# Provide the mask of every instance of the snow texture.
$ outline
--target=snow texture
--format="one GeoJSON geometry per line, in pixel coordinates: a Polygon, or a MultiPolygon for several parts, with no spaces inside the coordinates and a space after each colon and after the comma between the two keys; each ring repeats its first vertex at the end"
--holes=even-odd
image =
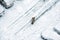
{"type": "Polygon", "coordinates": [[[12,4],[13,2],[14,4],[14,5],[8,9],[4,8],[1,4],[0,7],[0,15],[2,15],[2,17],[0,17],[0,40],[60,40],[60,0],[4,0],[7,4],[8,5],[12,4]],[[34,24],[30,24],[32,23],[32,18],[35,17],[34,22],[34,24]]]}

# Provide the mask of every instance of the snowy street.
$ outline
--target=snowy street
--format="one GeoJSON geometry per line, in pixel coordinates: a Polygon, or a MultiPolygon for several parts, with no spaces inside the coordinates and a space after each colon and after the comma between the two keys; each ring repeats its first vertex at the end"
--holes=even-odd
{"type": "Polygon", "coordinates": [[[60,0],[3,0],[7,3],[3,5],[6,5],[6,7],[4,7],[4,6],[0,4],[0,40],[60,40],[60,0]],[[34,22],[32,25],[33,20],[34,22]],[[10,8],[5,8],[7,7],[8,7],[10,8]],[[35,19],[33,19],[34,16],[35,19]],[[13,4],[12,6],[10,5],[13,4]]]}

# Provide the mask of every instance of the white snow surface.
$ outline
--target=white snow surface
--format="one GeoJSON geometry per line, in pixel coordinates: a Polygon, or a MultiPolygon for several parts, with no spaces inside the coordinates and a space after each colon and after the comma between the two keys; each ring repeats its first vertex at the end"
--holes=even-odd
{"type": "MultiPolygon", "coordinates": [[[[40,37],[42,36],[47,39],[50,40],[50,39],[53,40],[60,40],[60,35],[55,32],[53,28],[57,28],[60,32],[60,0],[45,0],[47,1],[39,0],[14,0],[14,4],[11,8],[7,9],[0,7],[1,8],[0,11],[2,11],[2,9],[6,11],[4,11],[5,15],[4,13],[3,17],[0,18],[0,40],[44,40],[40,37]],[[36,19],[34,23],[35,24],[31,24],[32,20],[31,22],[32,17],[35,17],[36,19]],[[46,13],[44,14],[41,16],[39,16],[43,13],[46,13]],[[58,1],[57,3],[55,2],[58,1]],[[57,4],[54,4],[55,3],[57,4]]],[[[11,1],[13,0],[9,0],[11,1]]]]}

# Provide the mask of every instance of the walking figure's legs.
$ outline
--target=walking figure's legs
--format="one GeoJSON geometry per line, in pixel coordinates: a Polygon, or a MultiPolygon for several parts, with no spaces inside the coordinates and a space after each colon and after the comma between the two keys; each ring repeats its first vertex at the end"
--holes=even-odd
{"type": "Polygon", "coordinates": [[[35,20],[35,17],[32,17],[32,21],[31,24],[34,24],[35,20]]]}

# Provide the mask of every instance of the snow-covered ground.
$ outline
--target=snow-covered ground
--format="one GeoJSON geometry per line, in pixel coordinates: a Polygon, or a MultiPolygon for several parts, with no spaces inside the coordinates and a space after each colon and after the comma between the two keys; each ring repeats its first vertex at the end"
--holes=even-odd
{"type": "Polygon", "coordinates": [[[60,40],[60,35],[59,36],[58,31],[60,33],[60,26],[59,28],[60,24],[60,7],[59,9],[60,5],[60,0],[15,0],[14,3],[14,4],[11,8],[7,9],[6,9],[3,7],[5,11],[4,10],[5,15],[4,13],[3,15],[0,19],[0,40],[60,40]],[[35,17],[35,21],[34,24],[31,24],[32,20],[32,17],[35,17]]]}

